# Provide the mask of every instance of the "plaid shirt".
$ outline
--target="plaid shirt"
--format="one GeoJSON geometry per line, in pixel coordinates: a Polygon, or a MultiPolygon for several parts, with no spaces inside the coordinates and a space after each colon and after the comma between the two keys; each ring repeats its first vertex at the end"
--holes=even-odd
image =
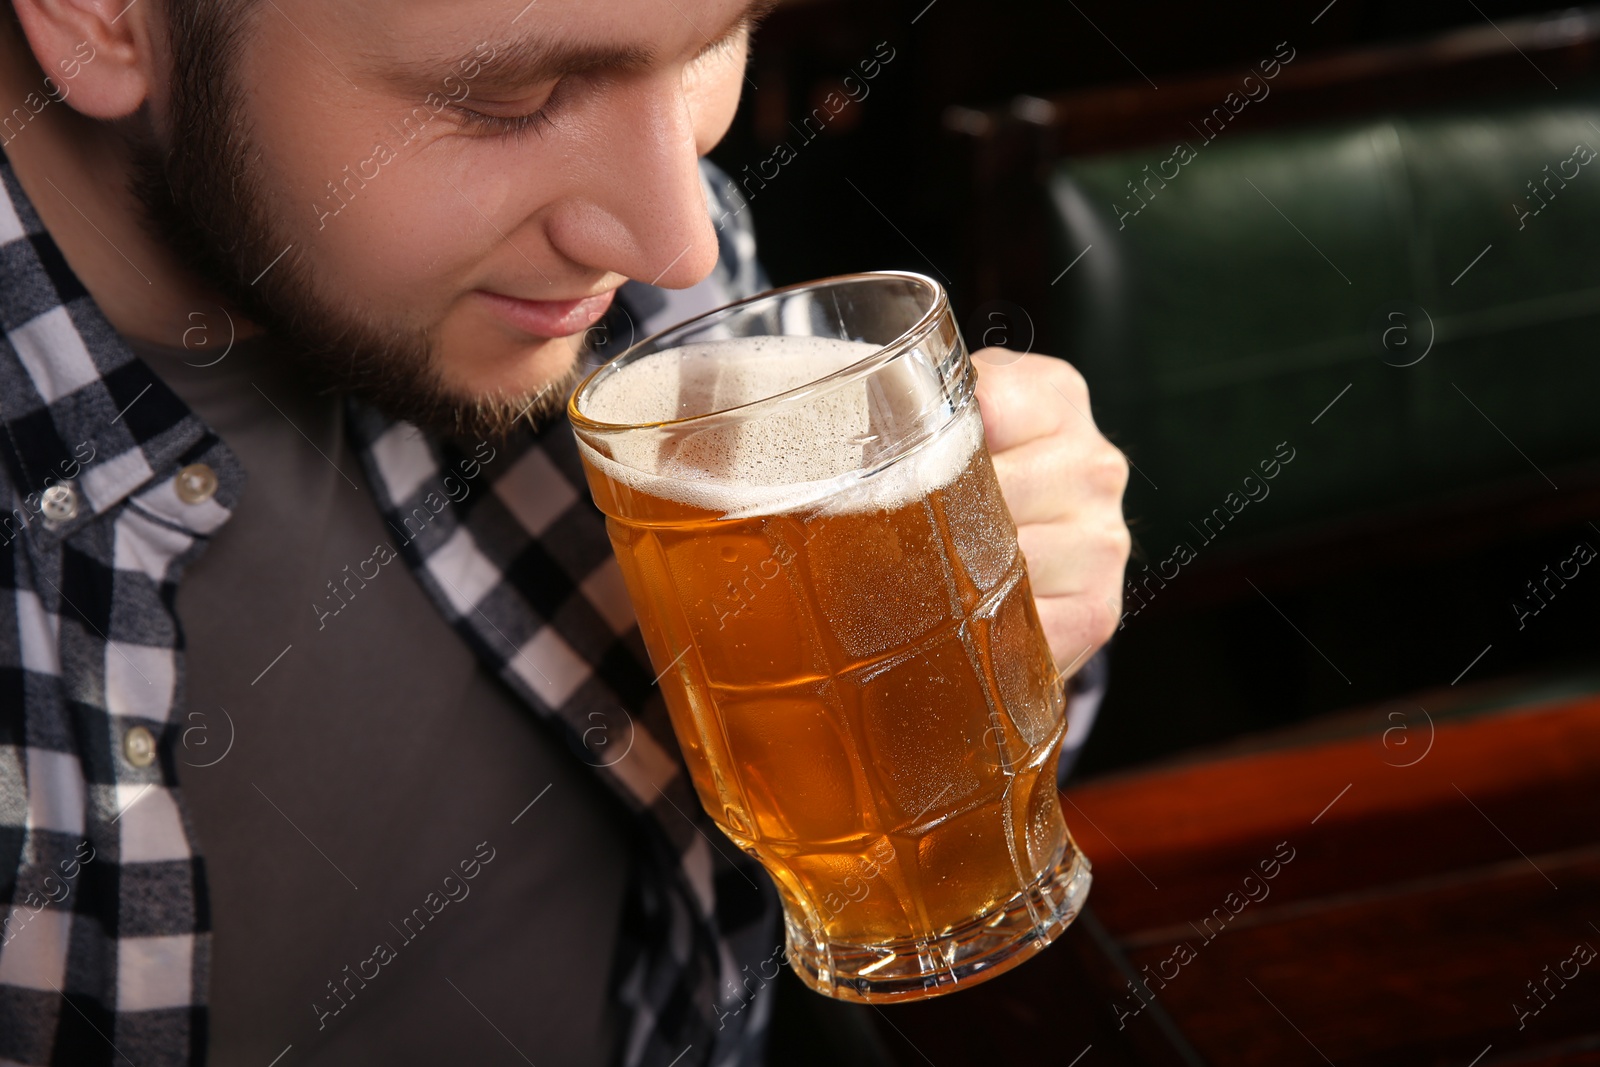
{"type": "MultiPolygon", "coordinates": [[[[0,153],[0,459],[0,497],[10,506],[0,524],[0,782],[0,1064],[204,1064],[206,1057],[210,932],[206,872],[175,770],[184,709],[184,640],[173,610],[178,580],[237,506],[245,474],[225,444],[122,342],[66,263],[0,153]]],[[[625,902],[614,993],[628,1021],[620,1058],[629,1065],[758,1063],[772,986],[748,978],[776,955],[778,905],[768,878],[724,838],[702,810],[683,765],[598,512],[590,502],[571,431],[561,419],[501,446],[492,491],[454,503],[440,478],[466,454],[349,400],[353,442],[384,518],[396,530],[426,499],[431,519],[400,553],[460,637],[546,722],[591,756],[595,769],[637,816],[642,850],[625,902]],[[622,758],[596,747],[595,722],[615,725],[624,712],[627,738],[607,729],[598,744],[626,745],[622,758]]],[[[607,323],[614,347],[764,287],[742,202],[728,199],[708,166],[708,203],[718,226],[722,257],[711,279],[676,293],[629,283],[607,323]]],[[[1075,699],[1074,720],[1093,706],[1075,699]]]]}

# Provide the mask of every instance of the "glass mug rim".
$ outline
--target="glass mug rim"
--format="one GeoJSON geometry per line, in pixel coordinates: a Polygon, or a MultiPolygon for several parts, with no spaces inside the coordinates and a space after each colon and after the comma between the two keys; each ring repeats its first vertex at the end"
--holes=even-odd
{"type": "Polygon", "coordinates": [[[935,330],[950,306],[946,289],[929,276],[910,271],[888,270],[848,273],[771,289],[694,316],[642,339],[589,373],[575,388],[567,404],[567,415],[576,430],[604,435],[636,430],[692,427],[730,418],[748,418],[760,411],[842,386],[868,375],[922,343],[935,330]],[[593,419],[580,411],[580,400],[597,385],[601,376],[619,371],[626,363],[663,349],[660,342],[673,334],[688,333],[720,318],[729,318],[760,304],[845,283],[871,283],[893,280],[908,282],[931,293],[934,299],[916,323],[856,362],[789,389],[738,405],[680,418],[638,423],[609,423],[593,419]]]}

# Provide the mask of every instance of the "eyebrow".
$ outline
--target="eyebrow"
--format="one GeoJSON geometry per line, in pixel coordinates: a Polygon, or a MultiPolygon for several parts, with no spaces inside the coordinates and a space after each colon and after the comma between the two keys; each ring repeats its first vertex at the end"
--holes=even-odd
{"type": "MultiPolygon", "coordinates": [[[[445,76],[464,77],[458,72],[476,62],[481,70],[471,81],[475,89],[482,91],[513,90],[572,75],[601,71],[630,72],[646,69],[658,59],[654,48],[561,41],[541,32],[501,41],[488,40],[452,59],[427,62],[428,73],[419,78],[415,71],[407,72],[403,79],[420,89],[433,90],[445,76]],[[484,59],[486,47],[491,58],[484,59]]],[[[744,9],[704,42],[699,55],[709,51],[747,28],[752,29],[780,4],[780,0],[751,0],[744,9]]],[[[702,32],[696,24],[690,22],[698,34],[702,32]]]]}

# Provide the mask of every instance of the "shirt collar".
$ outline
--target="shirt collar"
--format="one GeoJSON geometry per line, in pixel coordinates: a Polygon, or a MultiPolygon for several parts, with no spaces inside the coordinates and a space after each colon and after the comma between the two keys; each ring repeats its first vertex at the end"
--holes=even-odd
{"type": "MultiPolygon", "coordinates": [[[[156,478],[170,478],[179,462],[216,437],[150,367],[130,351],[71,269],[28,198],[4,152],[0,150],[0,324],[5,332],[0,354],[0,454],[18,499],[8,503],[13,529],[19,524],[15,509],[23,508],[23,527],[35,537],[60,538],[114,509],[156,478]],[[47,489],[62,483],[73,492],[65,508],[42,509],[47,489]]],[[[217,491],[217,502],[230,510],[240,488],[237,463],[225,463],[228,475],[217,491]]]]}

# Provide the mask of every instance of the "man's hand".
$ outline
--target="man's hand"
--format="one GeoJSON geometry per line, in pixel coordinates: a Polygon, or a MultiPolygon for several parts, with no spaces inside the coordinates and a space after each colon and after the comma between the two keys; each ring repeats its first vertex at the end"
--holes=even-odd
{"type": "Polygon", "coordinates": [[[1076,671],[1115,631],[1120,617],[1123,576],[1131,544],[1120,506],[1128,477],[1128,464],[1122,453],[1105,439],[1092,422],[1087,387],[1082,375],[1064,360],[987,348],[974,355],[977,400],[1002,494],[1016,524],[1040,619],[1059,670],[1076,671]]]}

